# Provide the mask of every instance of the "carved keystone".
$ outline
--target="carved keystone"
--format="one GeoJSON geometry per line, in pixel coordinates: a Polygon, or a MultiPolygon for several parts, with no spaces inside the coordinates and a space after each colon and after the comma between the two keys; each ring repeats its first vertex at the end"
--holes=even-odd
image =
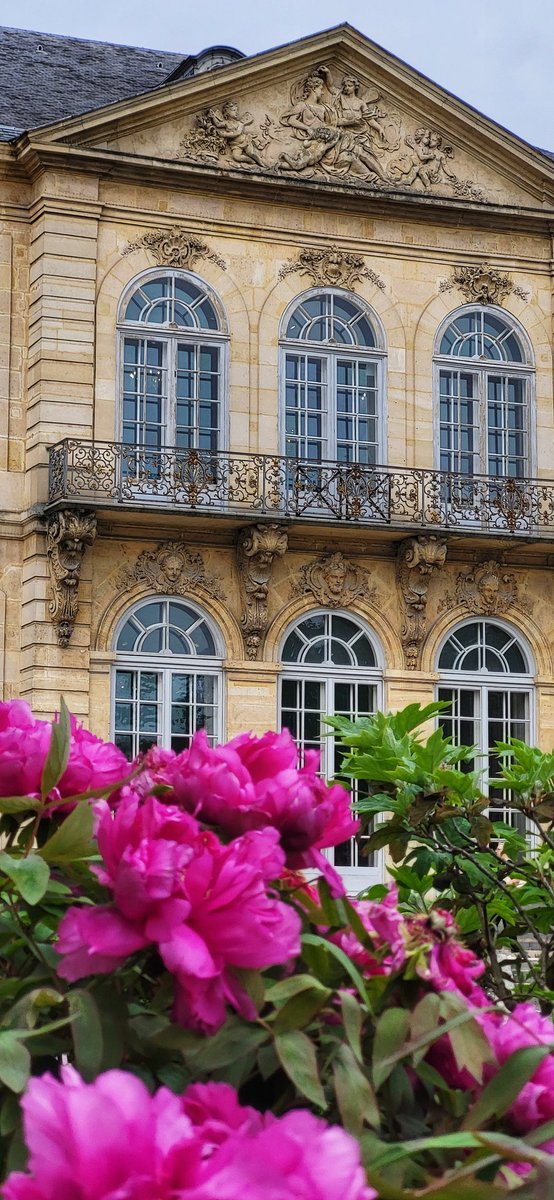
{"type": "Polygon", "coordinates": [[[368,572],[364,569],[344,557],[341,552],[333,553],[329,552],[300,567],[297,580],[291,590],[292,597],[311,593],[319,604],[332,608],[347,607],[355,598],[363,598],[367,601],[374,602],[376,589],[370,585],[368,572]]]}
{"type": "Polygon", "coordinates": [[[427,601],[431,575],[443,566],[446,560],[447,548],[446,541],[434,535],[422,535],[403,540],[398,547],[397,562],[397,581],[401,594],[404,612],[404,619],[401,635],[407,669],[413,670],[417,667],[421,645],[424,639],[427,601]]]}
{"type": "Polygon", "coordinates": [[[239,534],[237,549],[237,564],[244,605],[241,617],[241,623],[247,656],[251,659],[257,658],[263,635],[268,624],[268,593],[273,562],[276,556],[281,557],[285,554],[288,544],[288,534],[280,527],[274,523],[266,525],[260,524],[242,529],[239,534]]]}
{"type": "Polygon", "coordinates": [[[49,518],[47,532],[47,552],[52,592],[52,599],[49,604],[49,610],[56,632],[58,643],[63,647],[67,646],[72,634],[79,606],[78,591],[82,560],[87,545],[91,545],[96,537],[97,519],[95,514],[86,510],[68,510],[57,511],[49,518]]]}

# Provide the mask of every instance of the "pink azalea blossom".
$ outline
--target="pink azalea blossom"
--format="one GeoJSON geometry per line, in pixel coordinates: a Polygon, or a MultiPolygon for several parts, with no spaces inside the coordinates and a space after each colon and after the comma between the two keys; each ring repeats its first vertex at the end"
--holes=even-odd
{"type": "Polygon", "coordinates": [[[376,1192],[366,1184],[357,1142],[340,1127],[331,1126],[300,1109],[279,1119],[241,1106],[232,1088],[225,1084],[193,1085],[181,1100],[163,1087],[152,1097],[139,1079],[121,1071],[110,1071],[86,1085],[71,1067],[63,1067],[61,1082],[48,1075],[30,1080],[23,1102],[25,1139],[29,1149],[29,1174],[11,1173],[3,1188],[4,1200],[246,1200],[375,1200],[376,1192]]]}
{"type": "Polygon", "coordinates": [[[124,754],[113,743],[105,742],[88,731],[71,716],[71,744],[69,760],[65,771],[58,785],[59,797],[70,797],[94,790],[102,789],[118,783],[129,775],[129,764],[124,754]]]}
{"type": "MultiPolygon", "coordinates": [[[[314,751],[307,751],[304,766],[298,767],[298,748],[289,732],[267,733],[259,739],[250,734],[241,734],[225,745],[211,747],[204,731],[199,731],[193,738],[190,748],[170,758],[167,752],[149,751],[144,760],[148,783],[172,787],[178,804],[208,823],[216,825],[233,837],[251,830],[272,826],[279,831],[281,842],[287,856],[287,865],[293,868],[315,867],[327,871],[328,866],[319,851],[345,842],[359,830],[359,821],[352,817],[348,793],[339,785],[329,787],[317,774],[319,755],[314,751]]],[[[337,882],[332,873],[331,882],[335,887],[337,882]]]]}
{"type": "Polygon", "coordinates": [[[113,896],[113,904],[88,909],[71,907],[60,924],[58,946],[61,959],[57,973],[71,982],[93,972],[108,973],[120,967],[131,952],[147,946],[156,946],[168,970],[176,977],[175,1017],[181,1024],[211,1032],[224,1022],[226,1001],[248,1018],[256,1016],[252,1003],[237,977],[236,968],[260,968],[285,963],[299,952],[300,918],[267,887],[279,875],[285,862],[276,831],[269,828],[249,833],[224,846],[213,832],[202,831],[195,817],[150,796],[144,801],[127,790],[114,814],[105,802],[99,805],[98,844],[104,863],[96,872],[113,896]]]}
{"type": "Polygon", "coordinates": [[[485,964],[459,940],[459,930],[450,912],[436,909],[428,915],[407,917],[407,922],[412,951],[421,950],[416,959],[416,973],[438,992],[453,991],[464,997],[472,1005],[478,1008],[489,1005],[489,998],[475,981],[485,972],[485,964]]]}

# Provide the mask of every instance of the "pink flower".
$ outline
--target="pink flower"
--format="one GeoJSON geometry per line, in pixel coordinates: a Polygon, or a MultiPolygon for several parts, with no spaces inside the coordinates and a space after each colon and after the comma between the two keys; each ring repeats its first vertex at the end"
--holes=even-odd
{"type": "Polygon", "coordinates": [[[30,1080],[23,1102],[25,1139],[29,1149],[29,1175],[12,1173],[4,1185],[4,1200],[139,1200],[170,1200],[179,1195],[194,1195],[194,1188],[201,1178],[201,1144],[182,1108],[180,1099],[164,1088],[152,1097],[142,1082],[132,1075],[119,1071],[108,1072],[87,1086],[71,1067],[61,1067],[62,1083],[47,1075],[30,1080]]]}
{"type": "Polygon", "coordinates": [[[280,873],[285,859],[275,830],[254,831],[224,846],[213,832],[203,832],[193,816],[150,797],[143,801],[127,791],[113,814],[105,802],[99,805],[98,845],[104,862],[96,873],[113,894],[113,904],[92,909],[71,908],[60,923],[58,949],[62,959],[57,972],[71,982],[93,972],[108,973],[121,966],[130,953],[147,946],[156,946],[168,970],[175,976],[177,986],[175,1017],[183,1025],[212,1032],[224,1022],[226,1001],[250,1019],[256,1013],[236,974],[236,968],[259,968],[281,964],[299,953],[300,918],[267,888],[280,873]]]}
{"type": "Polygon", "coordinates": [[[39,796],[42,771],[47,757],[51,733],[51,728],[48,723],[35,719],[27,703],[20,700],[0,703],[0,796],[39,796]]]}
{"type": "Polygon", "coordinates": [[[329,786],[317,775],[318,753],[307,751],[305,765],[298,768],[298,750],[289,732],[267,733],[259,739],[249,734],[240,735],[225,745],[211,747],[203,730],[194,735],[189,749],[169,760],[149,751],[144,761],[150,783],[172,787],[179,804],[205,821],[218,826],[231,836],[271,826],[277,829],[287,857],[287,865],[293,868],[315,867],[326,870],[320,851],[345,841],[357,832],[360,823],[352,817],[348,793],[339,785],[329,786]]]}
{"type": "Polygon", "coordinates": [[[331,940],[337,943],[352,960],[368,975],[388,975],[401,969],[406,961],[406,924],[403,916],[398,910],[398,894],[396,885],[390,885],[388,892],[381,901],[351,901],[368,935],[371,949],[361,943],[352,928],[333,935],[331,940]]]}
{"type": "MultiPolygon", "coordinates": [[[[501,1021],[487,1024],[487,1033],[499,1066],[508,1060],[517,1050],[527,1046],[552,1044],[554,1040],[554,1025],[552,1019],[541,1015],[532,1003],[521,1003],[501,1021]]],[[[508,1111],[508,1115],[517,1131],[525,1133],[536,1128],[546,1122],[554,1119],[554,1054],[548,1054],[536,1070],[530,1081],[525,1084],[508,1111]]]]}
{"type": "Polygon", "coordinates": [[[239,1106],[234,1090],[223,1083],[191,1087],[182,1100],[163,1088],[152,1097],[138,1078],[120,1071],[110,1072],[85,1085],[72,1068],[64,1067],[61,1083],[50,1076],[32,1079],[23,1100],[25,1137],[29,1150],[29,1174],[11,1173],[3,1188],[4,1200],[246,1200],[375,1200],[376,1192],[366,1184],[357,1142],[340,1127],[330,1126],[303,1109],[294,1111],[279,1119],[239,1106]]]}
{"type": "MultiPolygon", "coordinates": [[[[42,772],[48,755],[51,736],[51,724],[34,718],[27,702],[17,700],[7,703],[0,703],[0,796],[40,796],[42,772]]],[[[80,794],[88,790],[103,788],[122,780],[129,772],[129,765],[123,754],[112,743],[105,743],[86,730],[72,717],[70,754],[66,769],[61,779],[48,798],[53,801],[80,794]]],[[[67,806],[57,806],[58,811],[67,806]]]]}
{"type": "Polygon", "coordinates": [[[436,909],[427,916],[414,916],[406,918],[413,951],[420,945],[422,953],[418,955],[416,968],[417,974],[439,992],[454,991],[466,998],[471,1005],[479,1008],[489,1005],[489,1000],[485,993],[474,981],[485,972],[485,965],[473,952],[459,941],[457,925],[449,912],[436,909]]]}

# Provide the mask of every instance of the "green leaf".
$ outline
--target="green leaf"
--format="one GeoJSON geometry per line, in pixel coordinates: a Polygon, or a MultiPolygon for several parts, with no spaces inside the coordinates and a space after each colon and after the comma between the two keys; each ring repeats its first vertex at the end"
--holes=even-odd
{"type": "Polygon", "coordinates": [[[48,886],[50,875],[49,867],[39,854],[33,853],[24,858],[16,858],[4,851],[0,851],[0,869],[13,883],[24,900],[31,905],[35,905],[43,898],[48,886]]]}
{"type": "Polygon", "coordinates": [[[50,744],[49,751],[43,769],[41,781],[41,794],[43,799],[47,798],[49,794],[58,783],[66,769],[69,758],[71,743],[71,727],[70,716],[65,701],[61,697],[60,702],[60,711],[58,721],[52,723],[50,744]]]}
{"type": "Polygon", "coordinates": [[[72,863],[91,856],[97,849],[92,837],[94,815],[90,805],[85,801],[79,803],[65,819],[59,827],[41,848],[41,855],[48,863],[72,863]]]}
{"type": "Polygon", "coordinates": [[[304,991],[319,987],[328,994],[329,989],[325,988],[318,979],[311,975],[302,973],[271,984],[267,989],[266,998],[276,1007],[287,1002],[293,997],[304,991]]]}
{"type": "Polygon", "coordinates": [[[302,935],[302,944],[315,947],[324,951],[327,955],[335,958],[350,977],[362,999],[369,1009],[371,1008],[365,983],[361,973],[341,948],[330,941],[316,934],[307,933],[302,935]]]}
{"type": "Polygon", "coordinates": [[[40,801],[35,797],[27,797],[16,796],[12,797],[0,797],[0,813],[11,814],[16,814],[28,811],[36,811],[40,806],[40,801]]]}
{"type": "Polygon", "coordinates": [[[277,1009],[273,1023],[273,1028],[279,1033],[302,1028],[307,1025],[326,1003],[333,993],[331,989],[323,986],[317,979],[312,979],[312,986],[304,988],[290,999],[281,1007],[277,1009]]]}
{"type": "Polygon", "coordinates": [[[31,1058],[28,1050],[18,1039],[12,1031],[0,1032],[0,1080],[13,1092],[18,1094],[23,1091],[29,1079],[31,1068],[31,1058]]]}
{"type": "Polygon", "coordinates": [[[380,1126],[380,1112],[375,1094],[369,1081],[362,1071],[349,1046],[341,1045],[333,1065],[333,1074],[336,1098],[343,1124],[352,1135],[357,1137],[361,1134],[364,1122],[378,1130],[380,1126]]]}
{"type": "Polygon", "coordinates": [[[275,1047],[282,1066],[288,1077],[300,1093],[317,1106],[322,1109],[327,1107],[323,1090],[319,1076],[315,1046],[307,1035],[297,1030],[276,1035],[275,1040],[275,1047]]]}
{"type": "Polygon", "coordinates": [[[377,1022],[373,1050],[372,1075],[374,1087],[378,1090],[388,1077],[396,1061],[403,1056],[408,1038],[410,1022],[409,1014],[406,1010],[398,1008],[390,1008],[384,1012],[377,1022]]]}
{"type": "Polygon", "coordinates": [[[246,968],[234,968],[233,973],[253,1003],[257,1013],[263,1008],[265,1000],[265,981],[261,972],[254,969],[246,968]]]}
{"type": "Polygon", "coordinates": [[[363,1012],[357,1000],[349,991],[341,990],[339,994],[341,1006],[341,1013],[345,1034],[349,1045],[358,1063],[363,1064],[363,1055],[361,1041],[361,1034],[363,1023],[363,1012]]]}
{"type": "Polygon", "coordinates": [[[94,998],[91,992],[80,989],[68,993],[67,998],[70,1013],[75,1017],[72,1023],[72,1033],[76,1064],[80,1073],[87,1082],[92,1081],[101,1069],[104,1049],[103,1045],[102,1026],[100,1015],[94,998]]]}
{"type": "Polygon", "coordinates": [[[465,1117],[462,1129],[479,1129],[492,1117],[502,1116],[506,1112],[525,1084],[531,1079],[540,1063],[550,1054],[550,1047],[546,1045],[532,1045],[515,1051],[484,1088],[475,1104],[465,1117]]]}

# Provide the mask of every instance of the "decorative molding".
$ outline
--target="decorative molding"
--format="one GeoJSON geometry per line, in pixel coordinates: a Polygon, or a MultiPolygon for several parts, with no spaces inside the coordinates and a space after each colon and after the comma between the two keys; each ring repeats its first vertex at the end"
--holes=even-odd
{"type": "Polygon", "coordinates": [[[457,287],[468,303],[493,304],[501,305],[509,294],[513,294],[524,300],[528,300],[530,293],[518,285],[514,284],[509,275],[503,274],[495,268],[485,262],[474,265],[458,266],[447,280],[442,280],[439,285],[439,291],[443,293],[457,287]]]}
{"type": "Polygon", "coordinates": [[[458,573],[455,593],[447,592],[441,602],[439,611],[462,605],[469,612],[476,615],[501,615],[514,607],[524,611],[530,611],[529,601],[520,595],[516,576],[505,568],[504,564],[492,559],[476,564],[467,571],[458,573]]]}
{"type": "Polygon", "coordinates": [[[435,535],[422,535],[405,539],[398,546],[397,561],[397,580],[403,603],[404,617],[401,635],[407,669],[415,670],[419,660],[420,649],[425,635],[426,611],[431,576],[443,567],[446,560],[447,550],[446,541],[435,535]]]}
{"type": "Polygon", "coordinates": [[[169,541],[160,544],[153,550],[146,550],[139,554],[134,564],[124,569],[116,578],[116,585],[119,589],[128,590],[138,583],[143,583],[157,593],[186,596],[194,595],[198,589],[215,598],[224,599],[220,579],[206,573],[202,555],[198,552],[189,550],[183,541],[169,541]]]}
{"type": "Polygon", "coordinates": [[[334,245],[328,248],[318,249],[306,248],[301,250],[296,261],[287,262],[279,270],[279,280],[294,272],[308,276],[315,285],[323,286],[327,285],[352,289],[355,283],[364,279],[368,280],[381,290],[385,290],[385,284],[382,278],[365,265],[363,257],[341,249],[334,245]]]}
{"type": "Polygon", "coordinates": [[[226,262],[214,252],[209,247],[202,239],[188,233],[183,227],[175,226],[168,229],[160,229],[148,232],[134,241],[128,243],[122,252],[125,256],[141,248],[149,249],[157,265],[192,269],[199,259],[203,259],[213,263],[226,271],[226,262]]]}
{"type": "Polygon", "coordinates": [[[76,510],[68,509],[56,512],[48,518],[46,541],[52,596],[49,606],[49,612],[54,625],[59,646],[67,647],[74,628],[79,606],[78,593],[82,560],[86,547],[93,544],[97,530],[96,514],[87,510],[76,510]]]}
{"type": "Polygon", "coordinates": [[[268,113],[265,106],[254,115],[229,96],[218,106],[198,111],[180,144],[176,157],[182,161],[208,166],[345,184],[375,190],[413,191],[482,201],[487,198],[471,179],[460,177],[453,169],[456,152],[448,138],[437,127],[417,126],[413,120],[406,122],[391,99],[372,83],[365,84],[351,71],[336,78],[325,64],[297,79],[291,87],[289,104],[268,113]]]}
{"type": "Polygon", "coordinates": [[[285,554],[288,544],[288,533],[276,523],[266,524],[258,524],[244,528],[240,531],[237,546],[237,566],[244,603],[241,618],[241,623],[247,657],[253,660],[257,658],[259,650],[268,622],[268,594],[272,568],[275,557],[281,557],[285,554]]]}
{"type": "Polygon", "coordinates": [[[311,594],[319,604],[332,608],[346,607],[357,598],[361,598],[370,603],[375,602],[376,588],[370,585],[368,572],[348,559],[340,552],[333,553],[329,552],[300,567],[298,577],[291,589],[291,598],[307,594],[311,594]]]}

